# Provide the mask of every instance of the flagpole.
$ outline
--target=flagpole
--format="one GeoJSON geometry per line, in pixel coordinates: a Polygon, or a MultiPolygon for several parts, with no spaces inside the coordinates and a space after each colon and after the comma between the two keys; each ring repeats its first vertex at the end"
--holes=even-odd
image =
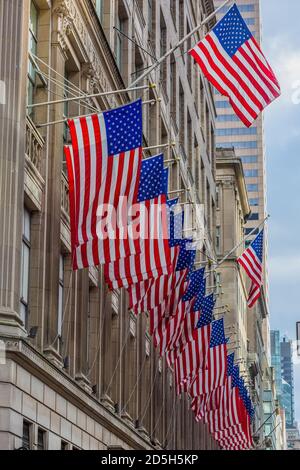
{"type": "Polygon", "coordinates": [[[129,92],[155,88],[157,86],[154,84],[149,84],[151,85],[146,85],[133,88],[132,87],[125,89],[103,92],[96,93],[88,95],[81,95],[74,97],[67,98],[63,98],[58,100],[28,104],[26,109],[32,109],[37,107],[54,105],[57,104],[66,103],[78,100],[80,101],[92,98],[100,97],[104,96],[108,96],[116,94],[128,93],[129,92]]]}
{"type": "MultiPolygon", "coordinates": [[[[78,116],[66,117],[62,119],[48,122],[39,124],[36,124],[36,127],[39,128],[48,127],[48,126],[60,124],[66,122],[70,119],[78,119],[82,117],[87,118],[98,113],[103,113],[103,111],[102,110],[98,110],[94,109],[96,110],[93,113],[89,114],[82,114],[78,116]]],[[[154,104],[160,100],[156,100],[154,99],[152,100],[142,101],[142,105],[150,105],[154,104]]]]}
{"type": "Polygon", "coordinates": [[[270,215],[267,215],[263,221],[257,226],[246,236],[228,253],[215,265],[215,268],[217,268],[227,260],[231,255],[236,250],[248,239],[252,236],[254,232],[262,226],[264,226],[266,222],[270,217],[270,215]]]}
{"type": "Polygon", "coordinates": [[[192,36],[207,23],[224,7],[232,0],[227,0],[215,10],[197,26],[184,37],[173,47],[168,51],[160,58],[147,70],[134,81],[130,86],[130,87],[134,87],[138,83],[141,81],[155,69],[165,60],[176,50],[188,39],[192,36]]]}

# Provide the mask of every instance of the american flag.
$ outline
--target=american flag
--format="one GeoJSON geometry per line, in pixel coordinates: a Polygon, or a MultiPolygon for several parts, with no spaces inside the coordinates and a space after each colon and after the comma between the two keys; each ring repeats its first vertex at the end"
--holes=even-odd
{"type": "Polygon", "coordinates": [[[195,376],[198,373],[206,366],[207,360],[207,353],[210,347],[211,333],[211,324],[194,329],[192,336],[192,340],[188,341],[184,348],[180,352],[177,357],[174,364],[175,380],[177,388],[177,395],[182,391],[188,391],[188,387],[191,381],[195,376]]]}
{"type": "Polygon", "coordinates": [[[180,245],[182,238],[182,227],[183,213],[174,214],[173,211],[178,201],[178,199],[167,201],[169,229],[169,244],[171,252],[171,262],[173,267],[171,275],[164,275],[157,278],[153,278],[137,283],[130,285],[128,289],[129,297],[129,308],[133,310],[136,314],[150,310],[158,306],[169,297],[171,293],[180,280],[178,273],[178,269],[176,270],[178,260],[180,245]]]}
{"type": "Polygon", "coordinates": [[[189,52],[199,65],[204,75],[221,94],[228,97],[235,112],[246,126],[250,127],[262,111],[267,106],[280,95],[280,86],[258,43],[253,36],[242,17],[236,5],[234,5],[209,33],[189,52]]]}
{"type": "Polygon", "coordinates": [[[189,388],[189,392],[192,397],[198,396],[202,394],[206,394],[218,387],[223,385],[226,378],[227,368],[227,349],[224,328],[224,319],[222,319],[212,322],[212,327],[209,352],[208,351],[206,368],[198,373],[196,375],[189,388]]]}
{"type": "MultiPolygon", "coordinates": [[[[202,409],[196,410],[201,417],[205,416],[205,421],[208,425],[210,431],[213,435],[215,439],[219,441],[220,445],[225,448],[243,449],[247,449],[251,448],[253,444],[249,424],[249,417],[247,418],[244,405],[241,398],[239,386],[241,386],[241,380],[238,371],[238,367],[234,365],[234,356],[232,354],[227,357],[227,379],[223,386],[217,388],[208,395],[202,409]]],[[[197,409],[197,403],[193,406],[197,409]]]]}
{"type": "MultiPolygon", "coordinates": [[[[172,340],[176,335],[186,315],[187,304],[179,301],[176,311],[174,315],[170,316],[166,316],[162,315],[161,317],[157,319],[157,324],[153,329],[153,333],[154,343],[155,347],[159,347],[159,351],[161,356],[165,354],[168,349],[170,344],[172,340]]],[[[153,318],[153,311],[151,314],[153,318]]]]}
{"type": "Polygon", "coordinates": [[[200,312],[193,312],[193,302],[180,302],[178,309],[179,313],[178,318],[169,320],[177,323],[174,326],[174,332],[171,337],[164,350],[168,366],[171,368],[177,358],[188,342],[193,340],[193,333],[196,327],[198,320],[200,316],[200,312]]]}
{"type": "Polygon", "coordinates": [[[119,259],[111,263],[105,264],[104,269],[104,276],[106,281],[111,289],[115,289],[123,287],[127,288],[132,284],[171,273],[172,269],[171,256],[168,239],[167,212],[165,188],[165,182],[166,174],[162,165],[163,163],[162,154],[142,161],[140,182],[138,190],[138,203],[136,209],[141,214],[146,214],[146,221],[141,217],[138,225],[135,218],[132,223],[142,232],[138,239],[140,248],[140,253],[119,259]]]}
{"type": "MultiPolygon", "coordinates": [[[[179,323],[170,343],[169,344],[166,351],[166,358],[169,366],[173,364],[180,353],[188,342],[193,340],[193,333],[196,328],[200,328],[209,325],[213,319],[213,309],[215,301],[212,294],[206,297],[204,302],[201,302],[203,310],[199,311],[198,295],[196,298],[191,304],[182,302],[182,304],[185,308],[185,314],[181,323],[179,323]],[[199,321],[201,317],[201,323],[199,321]]],[[[202,296],[202,291],[199,295],[202,296]]]]}
{"type": "MultiPolygon", "coordinates": [[[[178,395],[182,391],[188,391],[188,387],[192,378],[204,367],[207,365],[207,354],[211,344],[212,324],[213,309],[215,302],[213,294],[211,294],[203,301],[203,308],[197,323],[197,327],[192,331],[192,335],[188,339],[183,347],[179,347],[171,356],[174,361],[174,367],[176,379],[177,391],[178,395]]],[[[181,335],[181,340],[183,339],[181,335]]]]}
{"type": "Polygon", "coordinates": [[[118,226],[113,231],[113,237],[104,230],[100,237],[97,232],[98,208],[108,205],[117,209],[121,195],[126,197],[129,205],[136,202],[142,155],[142,102],[139,100],[129,104],[103,113],[69,120],[68,123],[73,147],[65,147],[69,184],[69,188],[72,250],[74,259],[73,264],[74,269],[106,263],[136,252],[135,244],[129,239],[120,239],[118,226]]]}
{"type": "MultiPolygon", "coordinates": [[[[179,305],[180,315],[176,315],[175,319],[166,319],[165,322],[166,324],[170,323],[170,325],[172,324],[173,333],[172,336],[172,341],[174,341],[180,333],[179,334],[179,330],[184,323],[185,322],[179,321],[178,323],[178,318],[182,318],[183,321],[186,314],[190,312],[193,308],[196,299],[195,298],[203,283],[203,278],[204,270],[200,270],[190,273],[190,270],[188,274],[187,279],[189,279],[188,287],[185,292],[181,297],[181,301],[179,305]]],[[[196,326],[194,324],[193,328],[196,326]]]]}
{"type": "Polygon", "coordinates": [[[201,268],[201,269],[192,272],[189,276],[189,285],[187,291],[182,298],[182,301],[186,302],[187,301],[191,300],[196,296],[203,285],[204,281],[204,276],[205,268],[201,268]]]}
{"type": "Polygon", "coordinates": [[[176,286],[179,280],[178,271],[176,271],[176,267],[179,255],[179,246],[170,249],[171,255],[172,273],[169,275],[163,275],[157,278],[148,279],[139,283],[132,284],[128,287],[129,299],[129,308],[136,314],[148,311],[158,306],[171,295],[172,291],[176,286]]]}
{"type": "MultiPolygon", "coordinates": [[[[215,389],[208,394],[193,398],[191,405],[192,410],[194,411],[196,420],[199,421],[204,417],[206,418],[206,422],[209,422],[206,415],[210,412],[213,412],[221,408],[220,402],[222,398],[222,394],[224,389],[224,385],[215,389]]],[[[226,386],[229,382],[230,391],[231,389],[231,376],[233,371],[234,363],[234,353],[227,356],[227,379],[226,386]]]]}
{"type": "Polygon", "coordinates": [[[167,319],[175,315],[182,296],[186,290],[187,286],[186,278],[189,271],[194,263],[196,252],[194,249],[190,249],[191,241],[190,239],[184,239],[179,242],[180,249],[179,256],[176,268],[176,274],[177,280],[176,285],[171,291],[171,295],[163,302],[160,305],[149,311],[150,321],[150,334],[155,334],[154,340],[156,347],[159,343],[160,339],[164,337],[165,323],[167,323],[167,319]]]}
{"type": "Polygon", "coordinates": [[[243,253],[238,259],[237,261],[245,270],[251,281],[251,286],[248,298],[248,306],[249,308],[253,307],[260,296],[260,292],[262,283],[263,265],[263,250],[264,230],[262,230],[251,244],[243,253]]]}
{"type": "Polygon", "coordinates": [[[206,308],[208,306],[203,304],[205,298],[206,290],[206,278],[204,277],[198,292],[197,295],[197,297],[194,306],[194,311],[200,311],[206,308]]]}

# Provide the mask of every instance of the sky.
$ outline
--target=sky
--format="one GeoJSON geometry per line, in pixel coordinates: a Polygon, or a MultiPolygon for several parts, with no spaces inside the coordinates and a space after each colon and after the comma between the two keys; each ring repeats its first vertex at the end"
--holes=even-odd
{"type": "MultiPolygon", "coordinates": [[[[263,50],[280,82],[283,95],[265,111],[265,137],[267,164],[268,210],[271,216],[269,223],[269,265],[271,329],[278,329],[292,340],[296,340],[296,322],[300,320],[299,302],[300,280],[300,248],[299,244],[300,222],[300,199],[299,195],[300,183],[300,37],[299,30],[300,0],[261,0],[263,35],[263,50]]],[[[294,362],[296,419],[300,424],[300,358],[294,362]]]]}

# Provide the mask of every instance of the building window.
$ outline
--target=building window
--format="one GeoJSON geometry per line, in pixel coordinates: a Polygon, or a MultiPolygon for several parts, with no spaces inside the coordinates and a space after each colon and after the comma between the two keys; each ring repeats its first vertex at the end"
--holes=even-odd
{"type": "Polygon", "coordinates": [[[62,451],[67,450],[69,450],[69,444],[67,442],[63,441],[61,441],[61,449],[62,451]]]}
{"type": "Polygon", "coordinates": [[[37,450],[45,450],[46,448],[46,431],[40,428],[38,428],[37,443],[37,450]]]}
{"type": "Polygon", "coordinates": [[[32,444],[32,437],[31,439],[32,434],[31,432],[32,428],[32,424],[26,421],[23,421],[23,426],[22,443],[22,447],[28,450],[30,450],[32,447],[31,442],[32,444]]]}
{"type": "Polygon", "coordinates": [[[177,96],[176,92],[177,88],[177,83],[176,66],[176,62],[174,54],[171,55],[170,72],[170,110],[172,119],[176,126],[177,126],[176,101],[177,96]]]}
{"type": "Polygon", "coordinates": [[[239,122],[240,120],[240,119],[237,115],[233,114],[226,114],[224,115],[219,115],[217,118],[217,122],[239,122]]]}
{"type": "Polygon", "coordinates": [[[250,234],[253,230],[253,234],[252,232],[252,235],[257,235],[259,233],[259,229],[254,230],[254,232],[253,229],[254,228],[252,228],[246,228],[245,230],[245,234],[246,236],[250,234]]]}
{"type": "Polygon", "coordinates": [[[259,206],[259,198],[252,198],[254,199],[249,199],[249,202],[250,206],[259,206]]]}
{"type": "Polygon", "coordinates": [[[218,186],[220,185],[216,186],[216,209],[220,209],[220,186],[218,186]]]}
{"type": "MultiPolygon", "coordinates": [[[[160,13],[160,57],[164,56],[167,51],[167,29],[165,20],[162,11],[160,13]]],[[[166,95],[167,87],[167,61],[165,61],[161,64],[160,69],[160,77],[161,85],[166,95]]]]}
{"type": "MultiPolygon", "coordinates": [[[[243,5],[238,5],[239,10],[241,13],[244,12],[254,12],[255,10],[255,5],[253,4],[245,4],[243,5]]],[[[230,6],[226,5],[219,10],[219,14],[226,14],[229,10],[232,7],[230,6]]]]}
{"type": "MultiPolygon", "coordinates": [[[[192,60],[188,60],[187,63],[187,75],[189,84],[192,89],[192,68],[193,62],[192,60]]],[[[192,41],[191,36],[187,41],[187,46],[186,44],[187,50],[190,50],[192,47],[192,41]]],[[[187,20],[186,27],[186,34],[188,35],[190,33],[191,29],[188,21],[187,20]]]]}
{"type": "Polygon", "coordinates": [[[249,163],[247,164],[256,163],[258,162],[258,156],[242,156],[241,158],[243,163],[249,163]]]}
{"type": "Polygon", "coordinates": [[[248,192],[258,192],[258,184],[248,184],[247,187],[248,192]]]}
{"type": "Polygon", "coordinates": [[[99,19],[102,24],[103,21],[103,0],[94,0],[96,12],[99,19]]]}
{"type": "Polygon", "coordinates": [[[179,91],[179,140],[182,147],[184,147],[185,141],[185,100],[183,87],[181,82],[180,80],[179,91]]]}
{"type": "Polygon", "coordinates": [[[251,127],[249,128],[223,128],[217,129],[216,134],[219,136],[225,136],[244,135],[257,135],[257,127],[251,127]]]}
{"type": "Polygon", "coordinates": [[[125,46],[124,36],[120,33],[127,33],[127,19],[122,2],[119,2],[119,10],[116,17],[116,27],[120,32],[116,31],[115,55],[118,68],[123,75],[124,71],[124,66],[127,62],[126,57],[127,59],[127,49],[125,46]]]}
{"type": "Polygon", "coordinates": [[[216,108],[220,108],[224,109],[227,108],[231,108],[231,105],[229,101],[225,101],[224,100],[220,101],[216,101],[216,108]]]}
{"type": "Polygon", "coordinates": [[[258,147],[258,142],[256,141],[244,141],[242,142],[221,142],[217,144],[218,148],[222,147],[223,148],[233,148],[231,147],[238,149],[257,149],[258,147]]]}
{"type": "Polygon", "coordinates": [[[148,39],[153,52],[155,56],[156,54],[156,0],[148,0],[148,39]]]}
{"type": "Polygon", "coordinates": [[[29,288],[30,266],[30,251],[31,247],[30,243],[31,237],[31,215],[29,211],[24,207],[23,217],[22,240],[21,267],[21,285],[20,308],[20,315],[26,329],[28,325],[28,316],[29,294],[29,288]]]}
{"type": "Polygon", "coordinates": [[[58,297],[58,310],[57,329],[57,333],[59,341],[59,346],[61,345],[62,339],[63,314],[64,292],[64,257],[61,253],[59,260],[59,276],[58,297]]]}
{"type": "Polygon", "coordinates": [[[257,213],[252,213],[248,219],[249,220],[259,220],[259,214],[257,213]]]}
{"type": "Polygon", "coordinates": [[[170,8],[171,14],[175,28],[176,30],[177,28],[177,6],[178,0],[172,0],[170,3],[170,8]]]}
{"type": "Polygon", "coordinates": [[[256,169],[252,169],[248,170],[244,170],[245,177],[250,178],[254,178],[258,177],[258,170],[256,169]]]}
{"type": "Polygon", "coordinates": [[[255,18],[244,18],[245,21],[247,25],[255,25],[255,18]]]}
{"type": "Polygon", "coordinates": [[[221,228],[222,227],[218,226],[216,228],[216,250],[218,254],[220,253],[221,249],[221,228]]]}
{"type": "MultiPolygon", "coordinates": [[[[30,54],[37,55],[37,41],[38,19],[38,11],[33,1],[31,1],[30,8],[30,12],[29,35],[29,45],[28,49],[30,54]]],[[[27,100],[28,104],[33,104],[34,100],[34,93],[36,82],[36,72],[34,62],[29,55],[28,68],[28,79],[27,100]]],[[[34,116],[33,115],[33,108],[28,108],[30,117],[34,116]]]]}

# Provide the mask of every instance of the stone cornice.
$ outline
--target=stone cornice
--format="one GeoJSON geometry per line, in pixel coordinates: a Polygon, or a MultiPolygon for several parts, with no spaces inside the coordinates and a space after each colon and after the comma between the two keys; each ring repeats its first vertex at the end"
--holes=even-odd
{"type": "Polygon", "coordinates": [[[31,345],[26,341],[19,338],[0,336],[0,340],[4,340],[7,358],[10,358],[42,381],[80,409],[84,409],[87,414],[134,449],[152,449],[151,444],[138,433],[133,427],[129,427],[117,416],[106,408],[88,393],[77,383],[62,370],[54,366],[50,361],[31,345]]]}

